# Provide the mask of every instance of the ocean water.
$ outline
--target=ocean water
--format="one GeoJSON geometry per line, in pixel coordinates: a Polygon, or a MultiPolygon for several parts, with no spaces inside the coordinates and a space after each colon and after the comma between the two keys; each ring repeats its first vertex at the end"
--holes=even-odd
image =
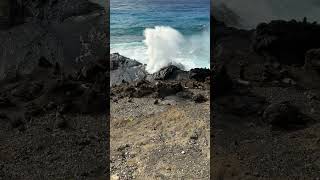
{"type": "Polygon", "coordinates": [[[197,67],[209,68],[210,62],[210,0],[110,0],[110,48],[111,53],[118,53],[141,62],[147,65],[147,70],[152,73],[169,64],[175,64],[185,68],[186,70],[197,67]]]}

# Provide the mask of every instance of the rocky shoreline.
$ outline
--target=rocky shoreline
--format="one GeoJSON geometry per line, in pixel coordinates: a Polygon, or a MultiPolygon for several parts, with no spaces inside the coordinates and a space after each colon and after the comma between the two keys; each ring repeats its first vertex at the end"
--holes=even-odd
{"type": "Polygon", "coordinates": [[[111,169],[112,179],[131,179],[136,178],[155,179],[159,178],[164,179],[186,178],[187,179],[209,179],[210,139],[210,131],[209,127],[210,121],[210,100],[210,69],[192,69],[189,71],[184,71],[175,66],[170,65],[161,69],[157,73],[150,74],[145,71],[145,65],[117,54],[110,54],[111,65],[110,80],[111,86],[111,126],[110,130],[111,154],[111,169]]]}
{"type": "Polygon", "coordinates": [[[222,179],[271,179],[275,178],[286,179],[313,179],[319,177],[320,167],[319,140],[320,136],[319,131],[319,102],[318,97],[320,92],[318,79],[320,76],[318,71],[320,40],[319,42],[320,26],[316,23],[311,23],[306,20],[300,21],[274,21],[267,23],[262,23],[252,30],[245,30],[229,27],[222,22],[215,20],[212,16],[214,29],[211,42],[213,42],[213,90],[214,98],[211,109],[213,125],[212,129],[213,133],[212,144],[213,153],[211,161],[213,178],[222,179]]]}
{"type": "Polygon", "coordinates": [[[109,150],[107,111],[109,107],[107,87],[109,63],[107,55],[109,54],[108,45],[109,34],[108,29],[108,15],[104,8],[85,0],[69,1],[64,0],[44,1],[38,0],[34,1],[24,1],[20,5],[25,14],[19,14],[20,22],[5,30],[0,30],[0,82],[1,86],[0,95],[0,137],[1,141],[0,152],[0,177],[6,179],[86,179],[90,178],[99,179],[105,179],[109,177],[108,148],[109,150]]]}

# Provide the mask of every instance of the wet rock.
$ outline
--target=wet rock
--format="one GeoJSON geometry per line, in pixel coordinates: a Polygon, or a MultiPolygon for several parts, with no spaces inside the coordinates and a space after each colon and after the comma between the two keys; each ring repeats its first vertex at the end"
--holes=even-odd
{"type": "Polygon", "coordinates": [[[265,110],[263,114],[263,119],[269,124],[275,127],[285,128],[289,128],[295,125],[304,125],[307,123],[303,116],[300,112],[298,108],[289,103],[290,102],[284,101],[286,102],[274,103],[268,106],[265,110]]]}
{"type": "Polygon", "coordinates": [[[169,66],[162,68],[158,71],[155,73],[151,75],[151,79],[156,80],[176,80],[185,79],[187,78],[186,73],[187,72],[183,71],[176,66],[172,65],[169,65],[169,66]]]}
{"type": "Polygon", "coordinates": [[[115,54],[110,54],[110,71],[111,69],[110,76],[110,86],[114,85],[118,85],[122,84],[123,81],[130,83],[132,82],[144,80],[146,78],[148,73],[145,69],[145,65],[142,64],[137,61],[124,57],[117,53],[113,53],[115,54]]]}

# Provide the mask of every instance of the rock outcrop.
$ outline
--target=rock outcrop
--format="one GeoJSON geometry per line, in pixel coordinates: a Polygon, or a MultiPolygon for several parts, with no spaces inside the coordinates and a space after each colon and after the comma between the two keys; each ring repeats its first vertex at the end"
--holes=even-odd
{"type": "Polygon", "coordinates": [[[278,61],[284,64],[293,64],[304,65],[304,57],[306,52],[311,49],[320,47],[320,34],[319,36],[320,26],[316,23],[310,23],[305,20],[303,22],[299,22],[294,20],[290,21],[284,21],[280,20],[272,21],[269,23],[262,23],[258,25],[255,31],[253,42],[253,47],[255,51],[264,55],[270,56],[274,58],[278,61]]]}

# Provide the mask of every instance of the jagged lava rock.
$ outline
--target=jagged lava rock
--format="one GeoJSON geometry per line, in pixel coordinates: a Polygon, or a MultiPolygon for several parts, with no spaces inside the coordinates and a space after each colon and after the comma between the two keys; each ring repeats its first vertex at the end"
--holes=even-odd
{"type": "Polygon", "coordinates": [[[145,65],[144,65],[139,62],[138,61],[127,58],[117,53],[113,53],[115,54],[110,54],[110,86],[114,85],[118,85],[124,82],[128,82],[128,83],[145,79],[148,73],[145,69],[145,65]]]}
{"type": "Polygon", "coordinates": [[[320,25],[316,24],[317,23],[300,22],[293,20],[291,21],[275,20],[268,23],[262,23],[258,25],[254,34],[252,45],[254,50],[258,53],[276,58],[280,62],[284,64],[293,64],[304,65],[304,56],[307,51],[311,49],[320,47],[320,25]]]}

